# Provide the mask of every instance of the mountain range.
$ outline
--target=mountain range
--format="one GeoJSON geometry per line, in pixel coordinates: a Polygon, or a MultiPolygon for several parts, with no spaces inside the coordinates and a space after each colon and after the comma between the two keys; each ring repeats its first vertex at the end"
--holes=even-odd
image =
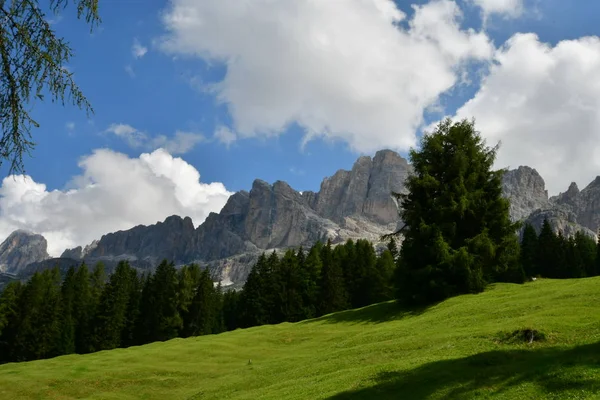
{"type": "MultiPolygon", "coordinates": [[[[41,235],[21,230],[13,232],[0,246],[0,271],[6,276],[28,277],[36,271],[58,265],[63,269],[85,262],[89,265],[102,260],[110,271],[121,260],[128,260],[138,269],[151,269],[163,259],[173,260],[177,266],[194,262],[210,267],[213,278],[225,284],[243,284],[253,263],[262,252],[302,246],[309,247],[317,241],[331,240],[335,244],[351,239],[366,238],[381,246],[380,236],[396,229],[402,224],[398,217],[398,208],[390,192],[404,192],[404,181],[413,169],[407,160],[391,150],[380,150],[373,158],[365,156],[359,157],[350,171],[341,170],[323,180],[318,192],[293,190],[286,182],[280,181],[270,184],[259,179],[255,180],[250,191],[240,191],[233,194],[219,213],[212,213],[197,228],[189,217],[173,216],[149,226],[139,225],[128,230],[108,233],[87,246],[64,250],[60,258],[49,258],[47,251],[47,242],[41,235]]],[[[544,219],[548,219],[555,230],[569,236],[580,230],[593,237],[600,226],[600,176],[580,191],[574,182],[564,193],[549,198],[543,179],[536,170],[525,166],[504,173],[502,194],[511,201],[510,214],[512,219],[529,222],[539,230],[544,219]]]]}

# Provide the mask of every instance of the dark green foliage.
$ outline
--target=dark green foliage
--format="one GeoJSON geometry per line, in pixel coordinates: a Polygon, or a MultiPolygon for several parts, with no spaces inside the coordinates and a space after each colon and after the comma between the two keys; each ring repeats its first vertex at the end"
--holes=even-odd
{"type": "Polygon", "coordinates": [[[318,311],[318,315],[323,315],[348,308],[348,294],[346,289],[346,285],[344,277],[344,270],[342,266],[342,261],[339,252],[334,253],[331,247],[331,243],[329,240],[326,245],[322,247],[320,256],[322,263],[322,269],[318,303],[317,307],[318,311]]]}
{"type": "Polygon", "coordinates": [[[21,310],[20,311],[21,304],[20,300],[24,287],[19,281],[15,281],[8,284],[0,295],[0,363],[14,361],[16,357],[13,346],[15,342],[20,322],[21,310]]]}
{"type": "Polygon", "coordinates": [[[18,323],[13,342],[9,347],[9,357],[11,361],[33,360],[52,357],[60,354],[61,324],[60,314],[61,310],[60,287],[60,276],[57,268],[34,274],[34,275],[25,286],[20,296],[18,323]]]}
{"type": "Polygon", "coordinates": [[[145,324],[147,331],[147,341],[164,341],[177,337],[180,330],[182,328],[183,322],[178,309],[178,288],[179,284],[176,270],[173,263],[164,260],[159,265],[149,282],[147,298],[148,303],[146,306],[150,312],[145,315],[146,319],[145,324]]]}
{"type": "Polygon", "coordinates": [[[587,276],[589,277],[597,275],[596,262],[596,243],[594,239],[588,236],[581,232],[576,232],[574,239],[576,248],[579,254],[581,265],[579,268],[584,272],[581,276],[587,276]]]}
{"type": "Polygon", "coordinates": [[[217,333],[222,332],[222,300],[220,290],[215,287],[207,269],[203,269],[200,274],[195,290],[195,294],[190,305],[189,312],[184,320],[183,329],[183,337],[202,335],[217,333]]]}
{"type": "Polygon", "coordinates": [[[121,346],[122,333],[127,324],[127,314],[129,299],[133,282],[132,278],[135,271],[130,267],[128,262],[122,261],[117,266],[114,272],[110,277],[108,282],[100,297],[97,309],[94,323],[95,327],[92,342],[95,351],[112,349],[121,346]]]}
{"type": "Polygon", "coordinates": [[[225,330],[230,331],[234,330],[240,327],[239,319],[241,311],[240,310],[240,298],[239,293],[233,290],[229,290],[224,293],[223,299],[223,317],[225,330]]]}
{"type": "Polygon", "coordinates": [[[75,297],[75,268],[71,267],[67,272],[61,287],[61,328],[61,337],[59,345],[59,354],[70,354],[75,352],[75,332],[77,322],[74,315],[75,297]]]}
{"type": "Polygon", "coordinates": [[[535,277],[541,273],[537,264],[538,242],[537,234],[532,225],[526,224],[524,228],[521,243],[521,247],[520,258],[522,267],[525,273],[528,278],[535,277]]]}
{"type": "Polygon", "coordinates": [[[402,283],[398,296],[405,303],[428,303],[463,293],[477,293],[483,290],[487,282],[515,268],[516,260],[507,259],[519,255],[504,247],[513,245],[507,238],[515,235],[517,226],[509,220],[509,202],[502,197],[501,185],[503,170],[496,171],[492,170],[497,148],[488,148],[474,128],[474,123],[466,120],[454,124],[448,119],[438,125],[434,132],[423,137],[420,150],[411,150],[410,157],[415,172],[406,180],[407,194],[396,194],[402,205],[401,218],[405,224],[403,231],[405,237],[400,252],[400,274],[402,283]]]}

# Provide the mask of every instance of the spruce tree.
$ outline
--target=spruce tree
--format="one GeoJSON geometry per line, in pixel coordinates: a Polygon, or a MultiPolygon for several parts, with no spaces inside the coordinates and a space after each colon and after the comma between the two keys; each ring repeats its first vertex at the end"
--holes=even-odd
{"type": "Polygon", "coordinates": [[[322,270],[321,279],[319,287],[318,315],[325,315],[337,311],[348,309],[348,296],[344,279],[344,272],[342,268],[342,261],[338,258],[334,257],[334,253],[332,249],[330,239],[324,247],[322,247],[320,257],[322,261],[322,270]]]}
{"type": "Polygon", "coordinates": [[[0,363],[15,361],[14,356],[14,344],[19,327],[21,323],[21,297],[25,287],[19,281],[15,281],[8,284],[0,294],[0,363]]]}
{"type": "Polygon", "coordinates": [[[536,266],[537,264],[539,274],[544,277],[551,278],[557,278],[558,273],[557,269],[556,256],[559,251],[558,247],[559,243],[558,239],[547,219],[545,219],[538,237],[537,255],[536,266]]]}
{"type": "Polygon", "coordinates": [[[90,345],[93,329],[92,323],[96,307],[94,303],[95,299],[93,298],[89,271],[85,263],[84,263],[76,270],[74,278],[74,287],[73,316],[75,320],[75,351],[81,354],[90,351],[90,345]]]}
{"type": "Polygon", "coordinates": [[[234,290],[229,290],[224,293],[223,300],[223,316],[225,328],[228,332],[236,329],[241,326],[239,320],[240,316],[240,310],[239,301],[240,297],[239,293],[234,290]]]}
{"type": "Polygon", "coordinates": [[[596,262],[596,244],[595,240],[582,232],[578,231],[575,235],[575,244],[579,252],[581,259],[582,267],[584,272],[584,276],[588,276],[589,277],[598,275],[597,274],[595,266],[596,262]]]}
{"type": "Polygon", "coordinates": [[[466,120],[455,123],[447,119],[438,125],[434,132],[423,136],[419,150],[410,150],[410,158],[415,171],[404,183],[409,192],[404,194],[395,193],[401,204],[400,216],[405,224],[403,229],[404,239],[400,252],[402,284],[399,294],[401,300],[407,303],[429,303],[462,293],[480,293],[489,281],[499,274],[506,274],[509,270],[519,268],[519,260],[514,258],[514,244],[506,240],[508,236],[514,236],[518,225],[509,220],[509,202],[502,197],[502,182],[503,170],[492,170],[497,148],[489,148],[475,129],[474,123],[466,120]]]}
{"type": "Polygon", "coordinates": [[[538,245],[538,236],[534,228],[531,224],[526,224],[524,228],[521,243],[520,258],[522,267],[527,277],[530,278],[539,275],[539,271],[536,263],[537,259],[538,245]]]}

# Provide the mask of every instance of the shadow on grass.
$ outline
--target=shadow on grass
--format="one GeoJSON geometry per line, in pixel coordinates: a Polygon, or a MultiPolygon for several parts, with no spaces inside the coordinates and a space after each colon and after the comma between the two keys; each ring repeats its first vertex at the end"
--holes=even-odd
{"type": "Polygon", "coordinates": [[[425,307],[411,308],[403,307],[395,301],[389,302],[381,303],[363,307],[364,308],[343,311],[321,317],[318,320],[330,323],[350,322],[361,323],[381,323],[404,318],[410,316],[418,316],[437,304],[430,305],[425,307]]]}
{"type": "MultiPolygon", "coordinates": [[[[557,347],[528,350],[491,351],[459,359],[445,360],[429,363],[415,369],[406,371],[381,373],[375,376],[373,386],[342,393],[329,398],[333,400],[382,399],[427,399],[434,395],[446,399],[466,399],[499,395],[512,387],[524,384],[535,385],[537,398],[583,398],[583,394],[591,395],[600,391],[600,342],[566,349],[557,347]]],[[[516,397],[525,398],[534,398],[521,394],[516,397]]]]}

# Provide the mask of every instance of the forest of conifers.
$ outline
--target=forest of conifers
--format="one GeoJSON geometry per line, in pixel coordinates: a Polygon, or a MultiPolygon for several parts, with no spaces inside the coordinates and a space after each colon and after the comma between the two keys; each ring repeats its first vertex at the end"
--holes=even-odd
{"type": "MultiPolygon", "coordinates": [[[[171,339],[209,334],[259,325],[298,321],[346,309],[360,307],[398,297],[395,273],[398,258],[395,242],[391,242],[386,250],[377,256],[371,243],[364,239],[335,246],[317,243],[309,250],[289,250],[280,257],[275,253],[260,256],[241,291],[224,291],[213,283],[207,270],[192,264],[178,269],[171,263],[163,261],[152,274],[141,274],[124,260],[108,278],[100,262],[90,272],[85,264],[72,268],[62,278],[57,268],[36,273],[27,283],[15,282],[8,285],[0,296],[0,362],[26,361],[74,353],[80,354],[171,339]]],[[[525,277],[574,278],[599,275],[600,267],[600,247],[594,239],[580,233],[570,238],[554,234],[549,224],[545,222],[538,236],[532,226],[526,226],[522,235],[520,254],[523,282],[525,277]]]]}

